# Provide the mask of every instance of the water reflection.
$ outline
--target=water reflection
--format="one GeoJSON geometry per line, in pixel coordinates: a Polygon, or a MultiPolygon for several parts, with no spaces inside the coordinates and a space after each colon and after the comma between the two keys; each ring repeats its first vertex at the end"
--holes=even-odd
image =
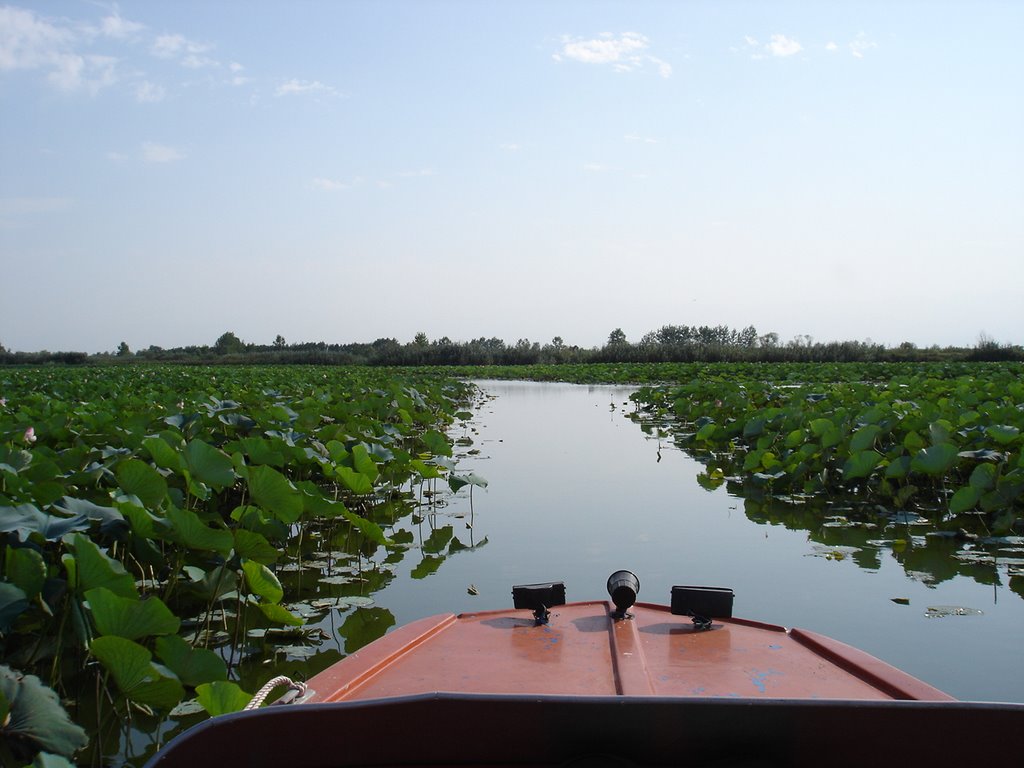
{"type": "MultiPolygon", "coordinates": [[[[752,522],[764,525],[781,525],[790,530],[806,530],[809,541],[820,544],[812,554],[836,560],[849,559],[864,570],[878,571],[883,557],[895,560],[903,569],[907,577],[933,587],[959,576],[970,578],[981,584],[1000,586],[1008,584],[1013,591],[1024,596],[1024,536],[984,537],[960,531],[939,530],[931,521],[916,515],[894,515],[876,508],[861,510],[834,502],[811,504],[785,498],[747,499],[743,502],[745,513],[752,522]]],[[[743,492],[740,484],[730,484],[730,491],[739,495],[743,492]]]]}

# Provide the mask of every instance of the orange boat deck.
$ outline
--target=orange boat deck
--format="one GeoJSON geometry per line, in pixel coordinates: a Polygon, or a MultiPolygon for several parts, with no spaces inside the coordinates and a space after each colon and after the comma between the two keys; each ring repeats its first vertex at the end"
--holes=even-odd
{"type": "Polygon", "coordinates": [[[537,625],[530,610],[509,610],[431,617],[402,627],[309,680],[310,703],[367,700],[440,692],[467,694],[675,697],[763,699],[921,700],[951,701],[947,694],[857,649],[811,632],[738,619],[717,619],[710,630],[697,630],[688,618],[672,615],[667,607],[639,603],[630,608],[631,619],[615,620],[610,602],[592,601],[553,607],[548,624],[537,625]]]}

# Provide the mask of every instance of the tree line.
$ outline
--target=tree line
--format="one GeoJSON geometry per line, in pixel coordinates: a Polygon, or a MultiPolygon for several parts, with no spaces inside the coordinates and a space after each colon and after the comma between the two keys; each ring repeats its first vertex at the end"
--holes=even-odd
{"type": "Polygon", "coordinates": [[[629,362],[859,362],[1024,361],[1024,347],[999,343],[982,333],[975,347],[919,347],[907,341],[893,348],[869,341],[819,342],[804,334],[782,343],[775,332],[760,334],[753,325],[737,330],[724,325],[712,326],[665,325],[632,343],[620,328],[613,329],[602,347],[585,348],[565,343],[559,335],[546,344],[522,338],[511,344],[493,336],[455,342],[446,336],[432,340],[422,331],[406,344],[394,338],[381,338],[369,343],[288,342],[279,334],[270,345],[245,342],[230,330],[220,335],[213,344],[168,348],[153,346],[133,352],[125,341],[113,352],[93,354],[81,352],[10,352],[0,345],[0,365],[95,364],[138,362],[163,362],[187,364],[289,364],[395,366],[516,365],[629,362]]]}

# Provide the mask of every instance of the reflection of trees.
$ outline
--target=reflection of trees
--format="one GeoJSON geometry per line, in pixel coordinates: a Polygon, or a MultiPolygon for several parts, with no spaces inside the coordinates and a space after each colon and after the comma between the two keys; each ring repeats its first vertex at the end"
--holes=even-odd
{"type": "Polygon", "coordinates": [[[962,576],[973,579],[982,584],[1000,586],[1008,577],[1010,589],[1024,597],[1024,574],[1017,575],[1024,560],[1024,537],[981,537],[958,531],[946,531],[934,524],[913,520],[913,524],[897,521],[877,506],[835,499],[772,497],[736,482],[728,482],[729,493],[744,498],[744,510],[748,519],[760,525],[780,525],[789,530],[806,531],[818,554],[835,559],[848,559],[864,570],[879,570],[883,556],[892,557],[901,565],[907,576],[931,586],[962,576]]]}

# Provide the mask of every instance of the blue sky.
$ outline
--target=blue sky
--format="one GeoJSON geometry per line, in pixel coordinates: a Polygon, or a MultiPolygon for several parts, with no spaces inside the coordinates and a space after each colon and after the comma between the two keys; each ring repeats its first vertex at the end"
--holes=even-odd
{"type": "Polygon", "coordinates": [[[226,329],[251,342],[411,340],[418,331],[462,341],[481,336],[598,346],[619,326],[631,341],[665,324],[721,325],[816,339],[972,346],[981,334],[1003,343],[1024,343],[1024,94],[1024,2],[387,2],[72,2],[0,5],[0,344],[15,350],[105,350],[212,343],[226,329]]]}

